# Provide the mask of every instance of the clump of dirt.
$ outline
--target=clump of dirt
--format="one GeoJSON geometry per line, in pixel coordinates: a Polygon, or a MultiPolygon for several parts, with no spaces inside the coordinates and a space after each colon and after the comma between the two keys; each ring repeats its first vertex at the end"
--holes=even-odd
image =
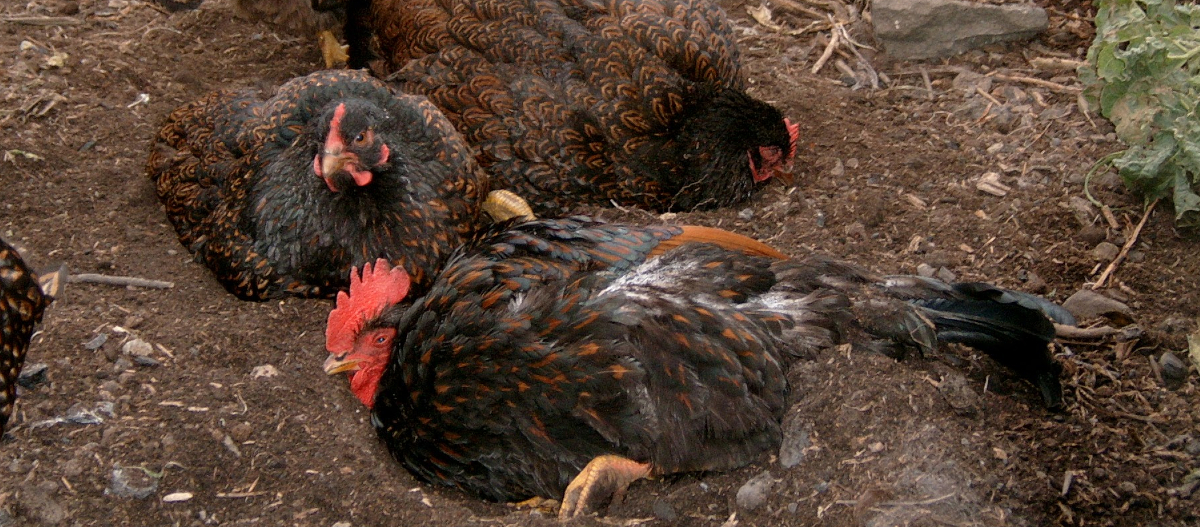
{"type": "MultiPolygon", "coordinates": [[[[321,67],[315,41],[235,18],[229,1],[205,2],[199,10],[170,13],[133,0],[43,0],[0,7],[0,131],[0,236],[24,245],[37,263],[66,262],[73,270],[172,281],[172,289],[123,288],[74,282],[51,309],[31,349],[29,363],[46,363],[46,380],[23,389],[11,431],[0,444],[0,524],[124,525],[236,525],[557,524],[543,514],[475,500],[455,491],[422,485],[389,459],[344,381],[322,374],[324,321],[330,302],[292,299],[258,304],[234,300],[179,245],[142,170],[150,137],[170,110],[213,89],[272,86],[321,67]]],[[[1035,391],[984,357],[959,348],[937,358],[905,360],[832,352],[792,369],[793,392],[784,449],[743,470],[640,482],[596,524],[731,525],[966,525],[1192,525],[1197,521],[1194,475],[1200,464],[1200,416],[1194,372],[1168,390],[1157,365],[1163,352],[1184,350],[1200,308],[1195,233],[1179,232],[1164,208],[1152,214],[1104,293],[1129,305],[1142,334],[1061,343],[1068,407],[1062,415],[1044,412],[1035,391]]],[[[746,15],[747,1],[722,0],[743,35],[743,56],[757,96],[774,102],[803,127],[795,182],[775,182],[745,209],[659,216],[637,211],[585,210],[613,220],[706,224],[756,236],[795,256],[819,250],[889,274],[925,272],[960,280],[982,280],[1063,300],[1096,279],[1109,260],[1096,257],[1101,242],[1119,247],[1131,240],[1144,206],[1109,173],[1092,176],[1089,189],[1109,213],[1081,198],[1093,162],[1120,147],[1109,125],[1082,110],[1073,71],[1039,69],[1031,58],[1080,60],[1090,37],[1089,2],[1046,0],[1052,31],[1030,44],[983,49],[950,60],[878,65],[892,82],[877,90],[851,90],[837,70],[809,71],[821,49],[809,36],[793,37],[768,30],[746,15]]]]}

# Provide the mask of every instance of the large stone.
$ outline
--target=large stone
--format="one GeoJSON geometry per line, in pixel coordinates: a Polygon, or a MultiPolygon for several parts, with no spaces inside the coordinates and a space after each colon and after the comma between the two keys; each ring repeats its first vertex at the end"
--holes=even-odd
{"type": "Polygon", "coordinates": [[[1046,30],[1048,26],[1048,18],[1045,10],[1032,4],[1012,5],[994,5],[955,0],[873,0],[872,13],[875,35],[889,56],[903,60],[951,56],[978,47],[993,43],[1029,39],[1046,30]]]}
{"type": "Polygon", "coordinates": [[[1082,321],[1101,316],[1122,315],[1132,317],[1132,310],[1125,304],[1089,289],[1082,289],[1071,296],[1063,303],[1063,307],[1078,319],[1082,321]]]}

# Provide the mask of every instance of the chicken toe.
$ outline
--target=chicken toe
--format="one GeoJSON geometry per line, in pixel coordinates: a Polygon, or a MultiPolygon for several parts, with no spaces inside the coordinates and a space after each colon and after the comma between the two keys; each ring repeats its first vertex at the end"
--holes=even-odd
{"type": "Polygon", "coordinates": [[[326,68],[331,69],[346,64],[349,58],[348,53],[348,46],[341,44],[330,30],[323,30],[318,35],[318,43],[324,62],[326,68]]]}
{"type": "Polygon", "coordinates": [[[559,520],[566,520],[588,512],[609,498],[623,494],[631,482],[649,476],[652,466],[648,463],[641,463],[615,455],[602,455],[591,460],[588,464],[572,481],[567,487],[559,513],[559,520]]]}
{"type": "Polygon", "coordinates": [[[528,203],[515,193],[505,190],[492,190],[488,195],[485,201],[482,205],[482,209],[497,223],[519,217],[525,220],[532,220],[536,219],[528,203]]]}

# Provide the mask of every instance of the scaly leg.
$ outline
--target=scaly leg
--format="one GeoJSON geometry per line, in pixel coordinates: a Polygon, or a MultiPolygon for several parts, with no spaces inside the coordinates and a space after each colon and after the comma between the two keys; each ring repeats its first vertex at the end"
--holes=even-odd
{"type": "Polygon", "coordinates": [[[575,477],[566,489],[559,515],[559,520],[566,520],[584,514],[609,497],[622,495],[630,483],[638,479],[646,477],[651,473],[651,464],[641,463],[615,455],[603,455],[595,458],[575,477]]]}

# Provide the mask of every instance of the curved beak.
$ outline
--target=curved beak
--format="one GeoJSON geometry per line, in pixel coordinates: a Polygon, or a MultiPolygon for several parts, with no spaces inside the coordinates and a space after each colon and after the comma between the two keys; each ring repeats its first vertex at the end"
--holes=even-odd
{"type": "Polygon", "coordinates": [[[351,371],[355,371],[359,369],[359,362],[357,359],[347,358],[344,355],[340,357],[337,355],[331,354],[324,363],[323,368],[326,373],[330,375],[351,371]]]}
{"type": "Polygon", "coordinates": [[[321,168],[319,174],[327,179],[341,171],[350,159],[341,149],[334,150],[326,150],[321,153],[321,168]]]}

